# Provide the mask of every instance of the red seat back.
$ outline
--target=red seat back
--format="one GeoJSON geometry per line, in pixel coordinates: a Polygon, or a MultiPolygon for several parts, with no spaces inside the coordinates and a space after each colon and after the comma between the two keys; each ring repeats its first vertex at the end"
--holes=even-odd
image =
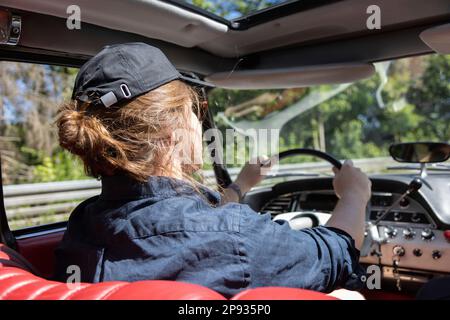
{"type": "MultiPolygon", "coordinates": [[[[72,284],[50,281],[36,275],[37,272],[31,264],[18,253],[0,243],[0,300],[8,299],[31,300],[43,299],[48,300],[153,300],[225,300],[222,295],[208,288],[199,285],[181,282],[158,280],[139,281],[131,283],[117,281],[92,284],[88,283],[72,284]]],[[[231,299],[236,300],[261,299],[322,300],[336,300],[322,293],[299,289],[275,287],[268,288],[257,288],[243,291],[231,299]]]]}

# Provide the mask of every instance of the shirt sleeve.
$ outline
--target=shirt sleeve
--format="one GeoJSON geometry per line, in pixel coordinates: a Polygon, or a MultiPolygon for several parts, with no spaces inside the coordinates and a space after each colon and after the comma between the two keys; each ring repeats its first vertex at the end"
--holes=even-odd
{"type": "Polygon", "coordinates": [[[244,204],[241,208],[240,228],[241,244],[248,259],[250,270],[252,286],[284,286],[301,288],[324,292],[329,292],[339,288],[346,288],[352,290],[360,289],[363,284],[364,269],[359,264],[359,252],[355,247],[354,241],[350,235],[339,229],[321,226],[299,230],[293,230],[286,221],[273,222],[269,214],[259,215],[244,204]]]}

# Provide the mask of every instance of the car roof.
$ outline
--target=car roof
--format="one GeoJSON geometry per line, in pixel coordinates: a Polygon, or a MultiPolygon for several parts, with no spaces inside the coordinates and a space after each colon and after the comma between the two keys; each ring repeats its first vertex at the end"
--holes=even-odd
{"type": "Polygon", "coordinates": [[[450,17],[450,7],[447,0],[377,0],[324,0],[278,1],[276,5],[230,20],[222,18],[191,5],[189,1],[117,0],[76,1],[72,0],[2,0],[2,5],[23,17],[23,32],[19,47],[1,50],[3,57],[11,56],[11,51],[50,55],[75,59],[85,60],[106,44],[133,41],[143,41],[160,47],[179,69],[196,73],[202,76],[218,72],[224,72],[238,68],[251,69],[284,68],[323,64],[357,62],[372,62],[431,52],[430,48],[420,40],[419,35],[423,30],[445,23],[450,17]],[[70,30],[65,27],[68,5],[77,4],[81,10],[82,30],[70,30]],[[381,30],[369,30],[366,25],[368,16],[367,8],[375,3],[381,10],[381,30]]]}

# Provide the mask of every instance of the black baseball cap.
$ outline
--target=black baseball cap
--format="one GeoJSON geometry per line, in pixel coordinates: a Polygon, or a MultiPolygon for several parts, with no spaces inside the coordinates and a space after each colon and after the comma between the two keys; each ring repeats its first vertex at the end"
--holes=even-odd
{"type": "Polygon", "coordinates": [[[76,78],[72,95],[72,99],[88,102],[106,107],[110,107],[118,103],[125,102],[176,79],[182,80],[194,85],[207,86],[212,86],[211,84],[189,77],[183,75],[177,70],[160,49],[144,43],[136,42],[105,46],[101,51],[85,63],[80,69],[76,78]]]}

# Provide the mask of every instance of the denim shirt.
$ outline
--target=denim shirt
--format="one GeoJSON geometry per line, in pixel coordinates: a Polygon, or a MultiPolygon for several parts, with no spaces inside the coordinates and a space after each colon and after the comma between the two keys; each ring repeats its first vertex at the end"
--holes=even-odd
{"type": "Polygon", "coordinates": [[[361,277],[365,272],[358,263],[359,252],[354,246],[354,240],[342,230],[322,226],[298,231],[292,230],[286,222],[272,222],[269,214],[258,214],[245,204],[231,203],[220,206],[220,194],[202,187],[200,193],[184,182],[166,177],[150,177],[147,183],[140,183],[124,176],[103,177],[101,195],[94,201],[87,201],[72,213],[62,242],[56,251],[56,280],[65,281],[71,274],[67,269],[71,264],[80,267],[82,282],[158,280],[174,280],[200,284],[229,297],[245,289],[264,286],[285,286],[328,292],[338,287],[357,289],[362,286],[361,277]]]}

